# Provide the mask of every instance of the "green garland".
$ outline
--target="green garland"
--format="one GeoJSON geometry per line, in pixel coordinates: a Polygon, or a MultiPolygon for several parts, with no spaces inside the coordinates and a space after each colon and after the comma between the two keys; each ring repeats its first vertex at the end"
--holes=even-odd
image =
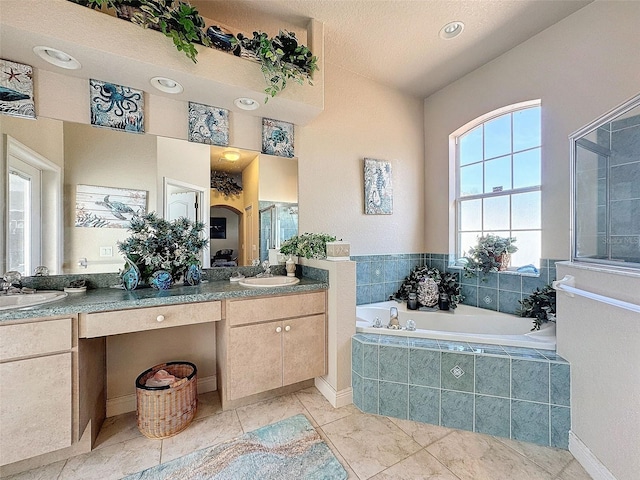
{"type": "Polygon", "coordinates": [[[517,316],[533,318],[533,326],[532,331],[539,330],[542,324],[550,321],[555,322],[556,304],[556,292],[551,285],[547,285],[540,289],[536,288],[531,295],[518,302],[522,305],[516,312],[517,316]]]}
{"type": "Polygon", "coordinates": [[[311,258],[321,259],[326,258],[326,243],[336,241],[336,237],[325,234],[305,233],[304,234],[294,236],[283,242],[280,248],[280,253],[284,255],[292,255],[310,259],[311,258]]]}

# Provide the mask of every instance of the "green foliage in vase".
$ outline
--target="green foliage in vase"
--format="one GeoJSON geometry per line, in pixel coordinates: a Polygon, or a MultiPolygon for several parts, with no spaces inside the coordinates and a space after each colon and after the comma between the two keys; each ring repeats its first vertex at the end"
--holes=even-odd
{"type": "Polygon", "coordinates": [[[133,217],[129,228],[131,236],[118,244],[119,251],[137,265],[141,273],[142,280],[146,281],[156,270],[165,270],[171,273],[173,278],[176,282],[190,264],[200,265],[201,252],[208,244],[208,240],[203,237],[204,226],[203,222],[194,222],[183,217],[172,221],[168,221],[157,216],[154,211],[144,215],[133,217]]]}
{"type": "Polygon", "coordinates": [[[325,234],[306,233],[294,236],[283,242],[280,248],[280,253],[284,255],[290,255],[302,257],[310,259],[310,258],[321,259],[326,258],[326,243],[336,241],[336,237],[325,234]]]}
{"type": "Polygon", "coordinates": [[[314,71],[318,70],[317,59],[307,47],[298,43],[295,33],[281,30],[278,35],[271,39],[265,32],[253,32],[253,37],[249,38],[239,33],[234,41],[240,43],[242,48],[253,53],[261,63],[261,70],[267,83],[265,103],[268,102],[269,97],[274,97],[286,87],[288,81],[292,80],[302,85],[306,81],[313,86],[311,78],[314,71]]]}
{"type": "Polygon", "coordinates": [[[547,285],[540,289],[536,288],[531,295],[518,302],[522,305],[516,312],[517,316],[533,318],[533,326],[532,330],[539,330],[541,325],[549,321],[555,322],[556,304],[556,292],[551,285],[547,285]]]}
{"type": "Polygon", "coordinates": [[[475,276],[479,270],[485,273],[499,270],[501,266],[501,256],[507,254],[515,253],[518,249],[514,244],[517,238],[511,237],[502,237],[492,234],[486,234],[488,235],[479,237],[476,246],[470,248],[466,258],[468,263],[464,268],[464,274],[467,278],[475,276]]]}
{"type": "Polygon", "coordinates": [[[420,282],[426,278],[430,278],[434,280],[438,286],[439,293],[446,293],[449,297],[449,305],[451,309],[455,309],[464,298],[461,293],[461,289],[457,273],[443,272],[436,268],[430,268],[427,266],[418,266],[413,269],[403,282],[397,292],[389,298],[407,301],[410,292],[416,293],[420,282]]]}

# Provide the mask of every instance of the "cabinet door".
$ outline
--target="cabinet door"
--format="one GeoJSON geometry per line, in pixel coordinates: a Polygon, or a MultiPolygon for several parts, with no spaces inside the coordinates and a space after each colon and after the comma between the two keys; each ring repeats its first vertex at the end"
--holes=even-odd
{"type": "Polygon", "coordinates": [[[228,399],[232,400],[269,390],[282,386],[282,321],[230,328],[227,358],[227,373],[228,399]]]}
{"type": "Polygon", "coordinates": [[[326,329],[325,314],[310,316],[283,321],[283,384],[287,385],[327,374],[326,373],[326,329]]]}
{"type": "Polygon", "coordinates": [[[72,407],[71,352],[17,361],[0,364],[0,464],[3,465],[70,446],[72,437],[72,407]]]}

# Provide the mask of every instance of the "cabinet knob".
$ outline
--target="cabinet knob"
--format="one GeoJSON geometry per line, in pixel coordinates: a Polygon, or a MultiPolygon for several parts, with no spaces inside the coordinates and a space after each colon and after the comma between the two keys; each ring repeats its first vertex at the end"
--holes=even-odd
{"type": "Polygon", "coordinates": [[[276,329],[276,333],[280,333],[282,330],[282,329],[279,325],[276,329]]]}
{"type": "Polygon", "coordinates": [[[285,328],[285,332],[286,330],[287,332],[291,330],[291,328],[288,324],[285,328]]]}
{"type": "Polygon", "coordinates": [[[163,315],[158,315],[156,319],[158,321],[156,322],[161,322],[165,320],[165,316],[163,315]]]}

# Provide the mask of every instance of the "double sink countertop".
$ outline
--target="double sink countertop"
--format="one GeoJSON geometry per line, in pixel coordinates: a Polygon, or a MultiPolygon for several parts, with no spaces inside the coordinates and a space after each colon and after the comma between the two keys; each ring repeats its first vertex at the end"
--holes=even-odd
{"type": "Polygon", "coordinates": [[[188,303],[214,301],[227,299],[278,295],[328,289],[328,283],[315,280],[302,278],[299,283],[291,286],[254,288],[242,286],[227,280],[206,281],[196,286],[175,286],[168,290],[161,291],[150,288],[142,288],[130,291],[119,288],[105,288],[89,289],[85,292],[79,293],[69,293],[65,298],[48,303],[15,309],[0,311],[0,322],[4,321],[107,311],[188,303]]]}

